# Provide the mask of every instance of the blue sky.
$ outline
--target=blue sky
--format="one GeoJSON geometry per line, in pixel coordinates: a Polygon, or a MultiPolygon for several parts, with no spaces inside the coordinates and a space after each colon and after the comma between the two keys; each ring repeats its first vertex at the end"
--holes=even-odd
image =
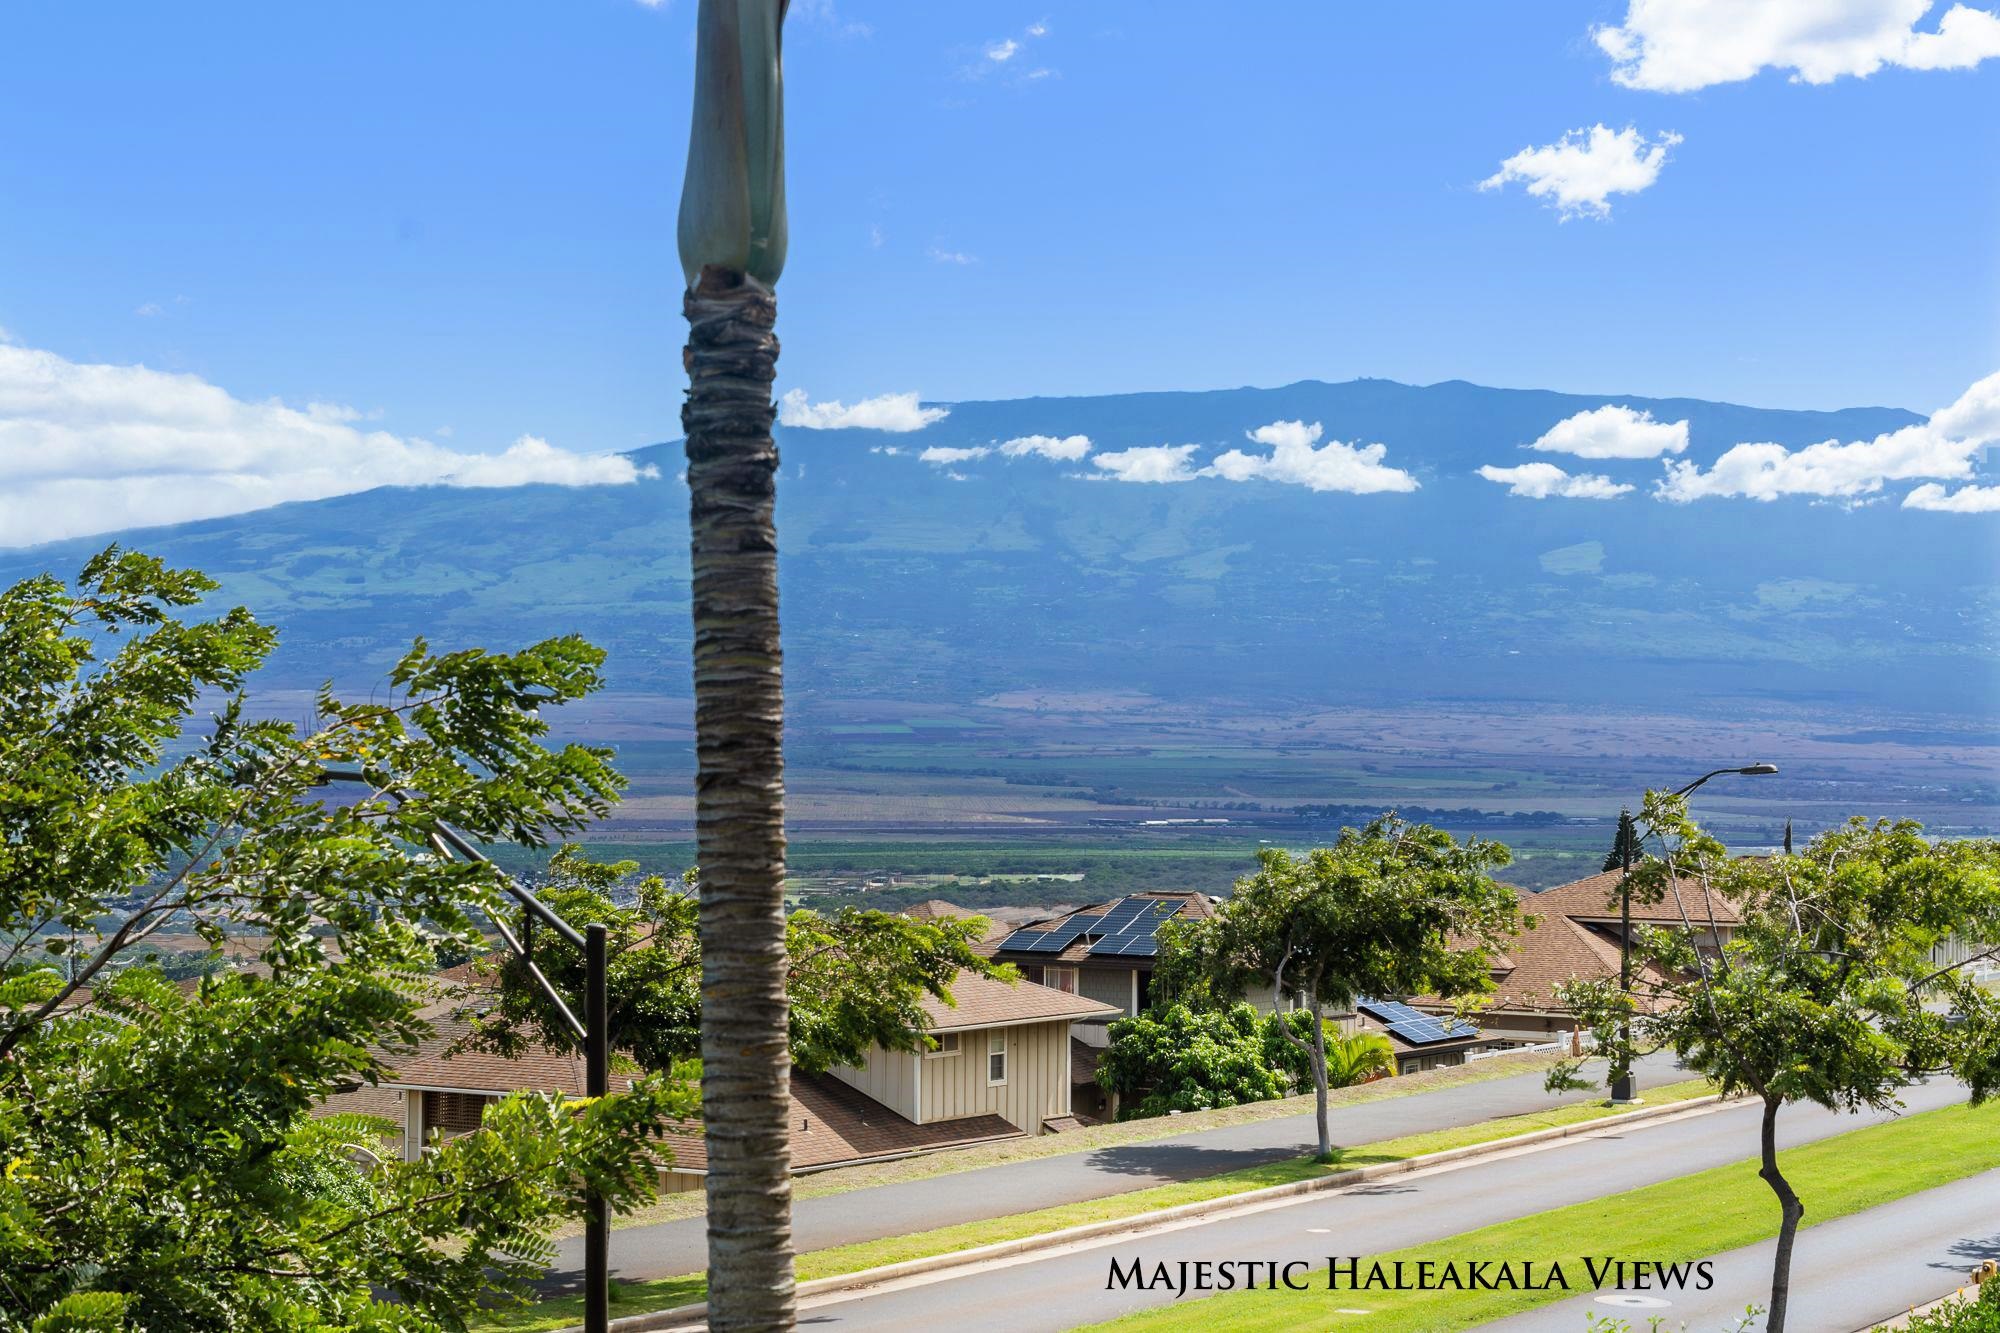
{"type": "MultiPolygon", "coordinates": [[[[1681,0],[1682,28],[1652,32],[1661,67],[1618,66],[1594,31],[1634,27],[1624,1],[1430,5],[934,4],[798,1],[786,32],[792,253],[781,288],[781,384],[824,400],[911,391],[942,400],[1381,377],[1726,399],[1771,406],[1945,406],[2000,363],[2000,72],[1978,10],[1944,39],[1902,44],[1866,76],[1816,67],[1806,38],[1756,51],[1681,0]],[[1568,215],[1515,182],[1479,189],[1512,155],[1598,124],[1662,155],[1649,185],[1568,215]],[[1710,79],[1688,92],[1624,86],[1710,79]]],[[[688,115],[694,0],[548,3],[14,7],[0,65],[0,330],[63,361],[190,373],[242,403],[339,404],[366,428],[494,452],[526,436],[589,453],[677,436],[681,286],[672,239],[688,115]]],[[[1932,32],[1946,9],[1916,0],[1844,0],[1843,10],[1911,11],[1932,32]]]]}

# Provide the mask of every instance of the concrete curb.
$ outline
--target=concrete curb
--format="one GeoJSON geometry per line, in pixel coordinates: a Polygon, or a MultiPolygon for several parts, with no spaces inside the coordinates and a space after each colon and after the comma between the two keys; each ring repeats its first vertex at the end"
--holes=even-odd
{"type": "MultiPolygon", "coordinates": [[[[799,1299],[854,1289],[1128,1233],[1134,1234],[1207,1216],[1248,1209],[1289,1198],[1325,1192],[1384,1178],[1463,1163],[1520,1149],[1617,1128],[1722,1108],[1720,1095],[1713,1094],[1414,1157],[1118,1218],[797,1283],[799,1299]]],[[[612,1333],[643,1333],[682,1326],[703,1319],[707,1306],[703,1303],[612,1319],[612,1333]]],[[[580,1326],[570,1326],[559,1333],[584,1333],[580,1326]]]]}
{"type": "Polygon", "coordinates": [[[1907,1329],[1916,1318],[1933,1313],[1952,1303],[1963,1300],[1976,1301],[1979,1297],[1980,1279],[1976,1271],[1971,1280],[1950,1293],[1925,1305],[1912,1308],[1905,1313],[1892,1319],[1871,1324],[1855,1333],[1875,1333],[1878,1329],[1884,1333],[1907,1329]]]}

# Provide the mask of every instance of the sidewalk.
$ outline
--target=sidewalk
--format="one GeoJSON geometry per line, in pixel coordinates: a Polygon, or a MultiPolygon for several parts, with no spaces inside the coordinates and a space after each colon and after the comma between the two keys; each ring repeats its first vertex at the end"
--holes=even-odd
{"type": "MultiPolygon", "coordinates": [[[[923,1231],[1198,1178],[1311,1153],[1317,1141],[1313,1115],[1309,1113],[1139,1143],[977,1169],[797,1201],[794,1208],[794,1245],[802,1252],[923,1231]]],[[[1543,1090],[1543,1075],[1539,1072],[1334,1108],[1329,1117],[1333,1141],[1351,1145],[1450,1128],[1603,1096],[1601,1089],[1552,1096],[1543,1090]]],[[[610,1260],[614,1276],[636,1281],[699,1271],[705,1263],[705,1218],[695,1217],[613,1231],[610,1260]]],[[[582,1241],[573,1237],[561,1242],[549,1276],[563,1285],[581,1275],[582,1241]]],[[[1641,1086],[1677,1079],[1670,1059],[1659,1058],[1641,1064],[1641,1086]]]]}

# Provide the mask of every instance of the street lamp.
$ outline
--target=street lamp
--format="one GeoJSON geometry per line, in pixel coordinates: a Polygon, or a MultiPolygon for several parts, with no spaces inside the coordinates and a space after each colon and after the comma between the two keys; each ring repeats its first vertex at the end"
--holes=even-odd
{"type": "MultiPolygon", "coordinates": [[[[609,1092],[609,1056],[607,986],[607,927],[599,922],[587,925],[580,933],[509,874],[502,873],[503,888],[524,908],[524,932],[530,942],[536,919],[585,954],[585,1016],[581,1022],[534,961],[531,943],[524,944],[499,916],[491,918],[498,933],[585,1049],[586,1096],[599,1099],[609,1092]]],[[[609,1326],[608,1204],[601,1192],[592,1189],[586,1200],[584,1329],[589,1333],[605,1333],[609,1326]]],[[[440,857],[489,864],[490,860],[456,830],[440,821],[427,839],[440,857]]],[[[361,772],[325,770],[319,784],[369,781],[361,772]]],[[[400,803],[403,793],[393,790],[388,793],[400,803]]]]}
{"type": "MultiPolygon", "coordinates": [[[[1621,1039],[1618,1057],[1621,1067],[1613,1077],[1610,1100],[1615,1104],[1636,1102],[1636,1081],[1630,1062],[1631,1031],[1630,1027],[1631,979],[1631,890],[1632,846],[1621,839],[1621,886],[1620,984],[1626,1003],[1620,1014],[1621,1039]]],[[[1749,766],[1720,768],[1705,774],[1673,792],[1676,797],[1687,796],[1714,777],[1730,774],[1749,776],[1775,775],[1779,770],[1775,764],[1757,763],[1749,766]]]]}

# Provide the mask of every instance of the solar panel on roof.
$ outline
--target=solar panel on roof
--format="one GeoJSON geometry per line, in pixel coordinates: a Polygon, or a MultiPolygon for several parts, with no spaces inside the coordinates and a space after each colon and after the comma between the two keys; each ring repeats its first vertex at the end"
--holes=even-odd
{"type": "Polygon", "coordinates": [[[1085,933],[1085,927],[1072,918],[1058,926],[1045,930],[1019,930],[1010,935],[1001,943],[1000,950],[1007,951],[1041,953],[1060,952],[1085,933]]]}
{"type": "Polygon", "coordinates": [[[1109,936],[1123,933],[1142,917],[1151,907],[1149,900],[1128,898],[1115,903],[1100,917],[1087,927],[1087,933],[1109,936]]]}
{"type": "Polygon", "coordinates": [[[1122,931],[1115,935],[1107,935],[1091,947],[1090,955],[1094,957],[1119,956],[1157,956],[1157,930],[1159,925],[1177,914],[1183,905],[1145,899],[1127,899],[1126,904],[1136,905],[1136,909],[1122,931]]]}
{"type": "Polygon", "coordinates": [[[1357,1010],[1381,1021],[1389,1032],[1413,1046],[1466,1037],[1477,1032],[1477,1026],[1427,1014],[1401,1002],[1375,1000],[1358,996],[1354,1004],[1357,1010]]]}

